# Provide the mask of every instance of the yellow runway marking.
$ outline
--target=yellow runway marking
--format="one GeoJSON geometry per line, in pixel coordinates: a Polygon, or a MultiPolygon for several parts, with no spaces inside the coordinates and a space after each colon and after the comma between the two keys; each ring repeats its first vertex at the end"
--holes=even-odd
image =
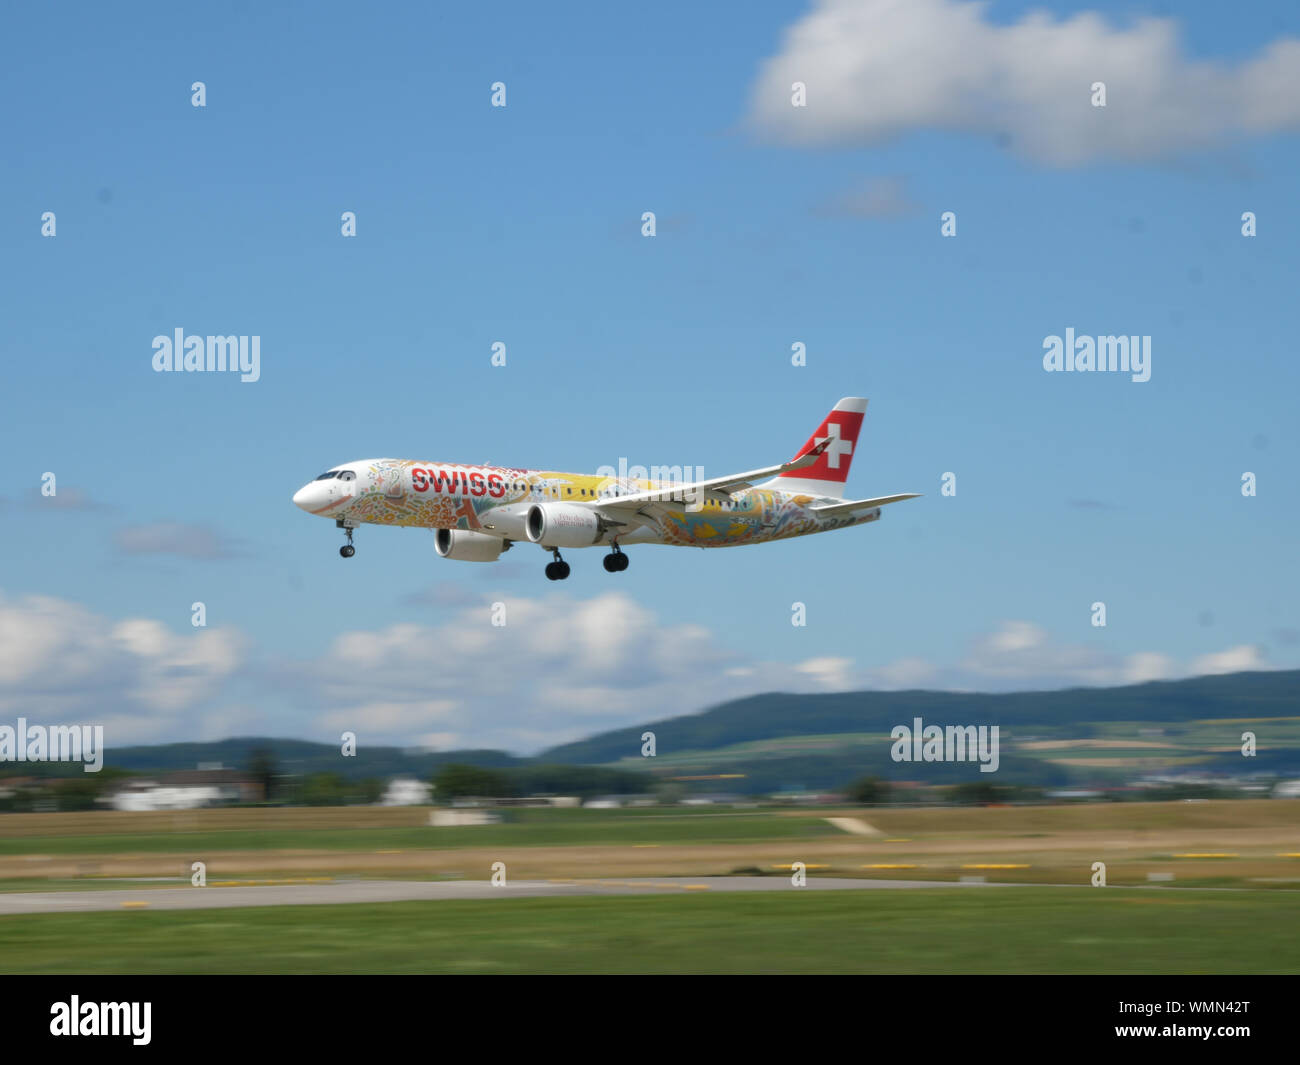
{"type": "Polygon", "coordinates": [[[123,901],[120,905],[124,908],[146,908],[150,906],[149,901],[123,901]]]}

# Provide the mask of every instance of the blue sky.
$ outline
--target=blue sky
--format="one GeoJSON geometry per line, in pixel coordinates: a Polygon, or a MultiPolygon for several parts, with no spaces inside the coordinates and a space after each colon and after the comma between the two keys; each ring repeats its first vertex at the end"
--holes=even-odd
{"type": "Polygon", "coordinates": [[[1295,5],[993,3],[973,13],[960,1],[606,7],[362,10],[350,5],[135,6],[129,16],[87,4],[11,10],[1,39],[0,286],[5,386],[0,705],[5,715],[107,720],[123,743],[256,732],[330,739],[344,726],[384,742],[494,745],[522,751],[759,690],[916,686],[995,689],[1111,683],[1218,670],[1300,667],[1295,430],[1300,84],[1284,72],[1300,31],[1295,5]],[[788,459],[840,395],[872,398],[848,487],[853,496],[922,491],[871,527],[736,551],[641,548],[627,574],[605,574],[597,552],[571,552],[572,579],[545,582],[542,551],[520,545],[494,567],[440,561],[426,532],[366,527],[344,563],[335,529],[289,503],[298,485],[339,461],[380,456],[591,471],[608,463],[702,465],[711,476],[788,459]],[[151,338],[175,330],[261,336],[261,380],[153,373],[151,338]],[[1066,331],[1152,336],[1152,379],[1043,372],[1043,339],[1066,331]],[[808,109],[788,109],[788,71],[808,71],[808,109]],[[874,51],[880,41],[909,31],[926,46],[874,51]],[[1107,108],[1087,106],[1089,82],[1108,80],[1107,108]],[[488,627],[491,602],[511,610],[505,632],[488,627]],[[340,236],[341,212],[356,211],[358,236],[340,236]],[[957,212],[957,236],[940,237],[941,212],[957,212]],[[1256,212],[1258,237],[1241,236],[1241,212],[1256,212]],[[988,38],[963,50],[965,18],[988,38]],[[190,625],[192,601],[206,603],[208,627],[190,625]],[[656,212],[658,235],[640,236],[642,212],[656,212]],[[1242,472],[1257,474],[1258,496],[1242,498],[1242,472]],[[507,344],[507,367],[489,365],[494,341],[507,344]],[[39,495],[44,472],[58,476],[55,500],[39,495]],[[507,84],[507,107],[489,106],[495,81],[507,84]],[[190,106],[193,81],[206,83],[206,108],[190,106]],[[807,604],[807,627],[790,625],[793,602],[807,604]],[[44,211],[56,212],[57,237],[40,235],[44,211]],[[807,344],[807,366],[791,366],[792,343],[807,344]],[[1107,604],[1106,628],[1091,625],[1093,602],[1107,604]]]}

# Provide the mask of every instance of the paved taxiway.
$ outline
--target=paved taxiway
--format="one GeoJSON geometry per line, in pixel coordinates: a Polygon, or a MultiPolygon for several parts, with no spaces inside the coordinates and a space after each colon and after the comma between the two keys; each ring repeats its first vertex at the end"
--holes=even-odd
{"type": "Polygon", "coordinates": [[[788,876],[759,877],[656,878],[553,881],[516,881],[499,888],[486,881],[432,881],[344,880],[325,883],[252,886],[149,888],[45,892],[0,893],[0,915],[104,911],[127,909],[174,910],[217,909],[242,907],[396,902],[401,901],[644,894],[807,890],[811,891],[996,886],[972,883],[810,877],[803,888],[794,888],[788,876]]]}

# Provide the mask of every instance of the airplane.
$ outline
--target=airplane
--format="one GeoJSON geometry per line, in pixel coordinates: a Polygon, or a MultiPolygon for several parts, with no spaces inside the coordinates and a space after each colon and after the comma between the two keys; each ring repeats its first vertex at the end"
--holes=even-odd
{"type": "Polygon", "coordinates": [[[868,402],[866,398],[848,397],[840,399],[801,449],[786,463],[727,476],[691,481],[577,474],[506,467],[384,459],[362,460],[331,468],[295,492],[292,502],[309,513],[334,520],[347,539],[339,555],[354,556],[353,531],[364,523],[435,529],[434,551],[441,557],[458,561],[493,562],[517,543],[534,543],[553,555],[544,572],[549,580],[565,580],[571,571],[560,550],[608,546],[603,568],[612,573],[629,568],[625,546],[647,544],[712,548],[757,544],[878,521],[883,506],[919,496],[917,492],[845,501],[845,486],[868,402]]]}

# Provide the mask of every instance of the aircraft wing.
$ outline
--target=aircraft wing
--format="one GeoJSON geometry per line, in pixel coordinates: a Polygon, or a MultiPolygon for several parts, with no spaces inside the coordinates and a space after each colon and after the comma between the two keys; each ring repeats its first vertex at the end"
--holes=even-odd
{"type": "Polygon", "coordinates": [[[855,511],[869,509],[908,499],[920,497],[920,493],[904,493],[894,495],[809,507],[811,511],[820,516],[832,516],[851,513],[855,511]]]}
{"type": "Polygon", "coordinates": [[[834,437],[829,437],[796,458],[780,465],[695,482],[666,484],[661,488],[614,496],[607,496],[587,504],[603,510],[627,510],[634,511],[647,504],[671,502],[699,498],[708,493],[727,495],[734,491],[753,487],[754,482],[812,465],[822,453],[834,443],[834,437]]]}

